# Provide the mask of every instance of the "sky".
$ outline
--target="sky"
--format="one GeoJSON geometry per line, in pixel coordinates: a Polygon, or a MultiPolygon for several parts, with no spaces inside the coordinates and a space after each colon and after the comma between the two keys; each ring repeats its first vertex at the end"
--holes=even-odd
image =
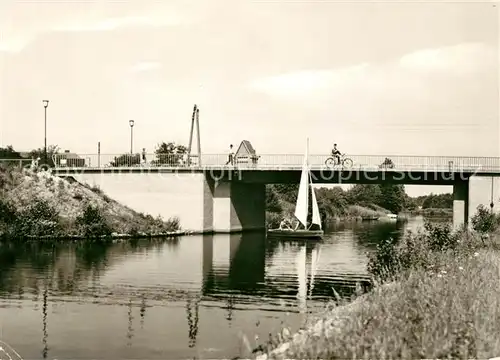
{"type": "Polygon", "coordinates": [[[199,105],[202,153],[225,153],[229,144],[249,139],[259,154],[302,154],[308,136],[310,154],[327,154],[335,141],[346,154],[409,155],[500,156],[499,95],[499,5],[489,2],[418,2],[188,0],[30,1],[1,0],[0,5],[0,146],[13,145],[15,149],[26,150],[43,145],[44,129],[43,98],[50,101],[47,111],[47,142],[81,154],[97,153],[97,142],[101,142],[101,153],[116,154],[129,151],[130,141],[129,119],[134,119],[134,147],[152,152],[158,142],[169,141],[188,144],[193,104],[199,105]]]}

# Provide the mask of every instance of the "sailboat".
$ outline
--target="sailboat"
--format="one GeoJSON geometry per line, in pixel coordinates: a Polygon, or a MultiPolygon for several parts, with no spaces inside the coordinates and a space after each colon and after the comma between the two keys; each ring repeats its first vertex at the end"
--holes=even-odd
{"type": "Polygon", "coordinates": [[[321,239],[324,233],[322,229],[321,219],[317,202],[314,189],[312,186],[312,178],[308,162],[308,141],[303,164],[300,183],[294,215],[303,227],[303,229],[269,229],[267,232],[268,236],[284,238],[313,239],[321,239]],[[309,205],[309,189],[311,189],[312,215],[312,220],[309,226],[307,221],[309,205]],[[320,228],[316,230],[311,230],[312,225],[317,224],[320,228]]]}

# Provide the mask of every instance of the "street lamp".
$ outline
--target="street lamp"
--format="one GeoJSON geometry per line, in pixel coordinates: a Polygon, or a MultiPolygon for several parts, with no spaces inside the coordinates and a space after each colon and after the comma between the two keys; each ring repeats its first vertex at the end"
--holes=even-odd
{"type": "Polygon", "coordinates": [[[133,132],[134,120],[129,120],[129,123],[131,131],[130,146],[130,152],[132,155],[133,151],[133,132]]]}
{"type": "Polygon", "coordinates": [[[49,102],[49,100],[42,100],[44,108],[44,158],[45,164],[49,163],[47,161],[47,109],[49,102]]]}

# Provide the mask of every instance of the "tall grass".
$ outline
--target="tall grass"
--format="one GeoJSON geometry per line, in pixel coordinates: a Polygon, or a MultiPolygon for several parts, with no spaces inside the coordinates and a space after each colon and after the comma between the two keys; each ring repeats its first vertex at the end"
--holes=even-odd
{"type": "Polygon", "coordinates": [[[295,358],[310,359],[397,358],[405,359],[428,358],[490,358],[500,355],[500,270],[499,237],[486,238],[464,230],[455,232],[447,225],[437,226],[426,224],[424,232],[411,233],[397,242],[391,239],[380,245],[369,261],[369,269],[379,285],[370,293],[360,297],[350,304],[328,311],[316,325],[295,336],[292,341],[276,346],[274,351],[268,351],[265,356],[271,358],[295,358]]]}
{"type": "Polygon", "coordinates": [[[486,250],[482,250],[470,256],[458,258],[443,254],[436,259],[439,264],[431,274],[421,269],[410,271],[409,276],[386,287],[380,287],[365,297],[346,312],[332,312],[329,316],[336,319],[335,327],[324,328],[320,333],[309,333],[299,342],[292,345],[286,354],[287,358],[325,359],[330,358],[346,359],[359,358],[398,358],[405,359],[428,358],[486,358],[500,355],[500,271],[498,255],[486,250]]]}

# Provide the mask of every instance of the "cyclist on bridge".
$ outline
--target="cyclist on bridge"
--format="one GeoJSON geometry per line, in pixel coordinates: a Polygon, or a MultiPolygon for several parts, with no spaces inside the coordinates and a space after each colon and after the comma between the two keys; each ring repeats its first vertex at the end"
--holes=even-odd
{"type": "Polygon", "coordinates": [[[338,150],[337,145],[336,143],[335,143],[331,152],[333,157],[337,160],[337,164],[340,164],[340,158],[341,152],[338,150]]]}

